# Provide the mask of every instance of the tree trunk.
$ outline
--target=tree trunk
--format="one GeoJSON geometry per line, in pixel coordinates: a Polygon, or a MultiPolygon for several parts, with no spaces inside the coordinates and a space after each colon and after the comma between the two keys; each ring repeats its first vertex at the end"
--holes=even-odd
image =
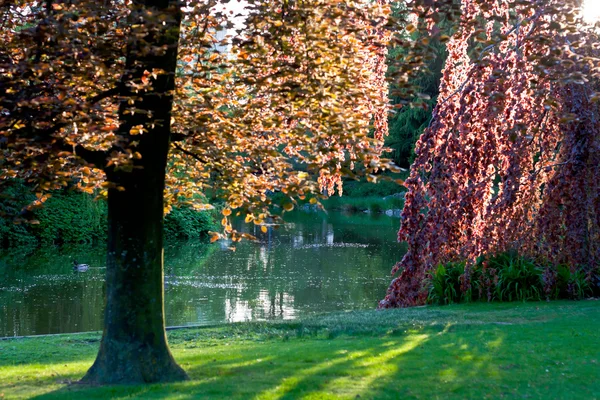
{"type": "Polygon", "coordinates": [[[111,187],[108,194],[108,242],[105,310],[103,335],[97,359],[83,379],[82,383],[101,384],[161,382],[187,379],[187,375],[175,362],[169,350],[166,338],[164,316],[163,239],[163,195],[165,184],[165,173],[170,136],[170,125],[180,19],[180,13],[176,2],[167,0],[146,0],[134,2],[130,22],[145,20],[144,26],[132,28],[127,50],[126,70],[121,91],[123,98],[119,112],[120,122],[119,133],[120,145],[133,153],[138,152],[142,156],[126,168],[112,166],[105,169],[111,187]],[[139,83],[151,81],[151,88],[135,92],[129,82],[139,83]],[[147,75],[156,69],[167,72],[152,79],[147,75]],[[154,22],[153,16],[168,17],[165,24],[154,22]],[[143,133],[131,129],[141,125],[144,129],[143,133]],[[134,114],[128,111],[132,106],[137,110],[134,114]]]}

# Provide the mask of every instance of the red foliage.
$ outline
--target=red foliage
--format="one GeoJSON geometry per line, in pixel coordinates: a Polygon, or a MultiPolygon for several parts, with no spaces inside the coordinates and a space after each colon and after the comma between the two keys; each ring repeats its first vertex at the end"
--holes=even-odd
{"type": "MultiPolygon", "coordinates": [[[[598,68],[598,32],[583,24],[575,7],[558,1],[496,2],[463,0],[459,26],[447,45],[449,54],[432,122],[415,146],[417,156],[406,184],[408,191],[398,238],[408,243],[408,251],[392,272],[401,274],[393,280],[380,307],[410,306],[425,303],[424,280],[436,265],[455,260],[466,260],[472,264],[479,256],[513,249],[548,263],[567,263],[573,268],[597,268],[600,257],[599,243],[600,209],[598,164],[600,160],[600,118],[596,92],[598,68]]],[[[462,291],[470,290],[469,263],[462,281],[462,291]]]]}

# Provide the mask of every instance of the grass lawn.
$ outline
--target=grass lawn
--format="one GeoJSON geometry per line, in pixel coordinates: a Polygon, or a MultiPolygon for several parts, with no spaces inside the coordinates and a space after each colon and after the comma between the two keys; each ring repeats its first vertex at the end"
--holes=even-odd
{"type": "Polygon", "coordinates": [[[78,380],[92,363],[99,344],[99,333],[47,337],[0,340],[0,398],[29,398],[33,397],[65,399],[124,398],[158,398],[181,399],[212,398],[243,399],[449,399],[514,398],[525,399],[600,399],[600,301],[588,300],[579,302],[478,304],[382,311],[370,311],[328,314],[289,323],[246,323],[207,328],[170,331],[169,338],[175,358],[189,373],[191,380],[183,383],[139,386],[88,387],[68,384],[78,380]]]}

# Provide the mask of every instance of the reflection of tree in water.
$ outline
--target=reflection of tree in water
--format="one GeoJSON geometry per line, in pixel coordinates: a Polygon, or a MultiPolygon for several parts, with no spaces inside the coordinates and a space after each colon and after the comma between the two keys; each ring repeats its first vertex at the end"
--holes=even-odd
{"type": "MultiPolygon", "coordinates": [[[[340,227],[319,215],[318,219],[310,216],[306,220],[291,218],[292,222],[278,230],[271,228],[265,233],[256,232],[258,243],[243,243],[238,245],[235,253],[218,250],[210,256],[197,280],[204,280],[202,284],[196,283],[199,291],[210,292],[202,304],[198,304],[198,320],[235,321],[250,319],[291,318],[301,312],[320,311],[344,308],[371,307],[375,305],[379,295],[384,292],[390,269],[401,252],[398,245],[393,242],[396,228],[394,223],[380,224],[344,224],[340,227]],[[368,241],[372,230],[377,231],[373,236],[385,236],[375,241],[368,241]],[[355,247],[349,242],[348,238],[355,239],[355,247]]],[[[253,226],[241,226],[236,229],[255,234],[253,226]]]]}

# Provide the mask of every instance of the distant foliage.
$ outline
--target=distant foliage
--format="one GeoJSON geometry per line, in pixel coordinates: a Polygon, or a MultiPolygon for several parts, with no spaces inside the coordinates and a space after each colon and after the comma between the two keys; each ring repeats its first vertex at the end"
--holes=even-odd
{"type": "Polygon", "coordinates": [[[349,181],[344,183],[344,197],[350,197],[357,198],[373,196],[385,197],[405,191],[405,188],[397,183],[392,181],[382,181],[378,183],[349,181]]]}
{"type": "MultiPolygon", "coordinates": [[[[105,199],[95,200],[92,195],[71,190],[54,191],[42,207],[30,209],[22,220],[12,218],[37,197],[28,186],[18,182],[12,182],[3,193],[0,199],[0,247],[55,245],[68,243],[91,244],[105,241],[107,233],[107,208],[105,199]]],[[[189,239],[203,237],[210,231],[218,229],[214,212],[210,210],[200,211],[184,206],[175,207],[165,217],[165,234],[167,239],[189,239]]]]}
{"type": "MultiPolygon", "coordinates": [[[[406,107],[390,118],[389,125],[389,135],[386,141],[386,145],[391,151],[391,157],[396,164],[407,169],[414,158],[414,151],[415,145],[421,135],[427,126],[431,118],[431,108],[426,109],[416,107],[412,108],[406,107]]],[[[435,102],[431,101],[428,105],[433,106],[435,102]]]]}
{"type": "Polygon", "coordinates": [[[11,181],[4,185],[0,198],[0,247],[12,246],[17,245],[24,246],[28,245],[33,246],[37,245],[37,238],[33,235],[30,224],[15,224],[13,216],[20,214],[24,206],[35,200],[35,195],[25,186],[15,181],[11,181]]]}
{"type": "Polygon", "coordinates": [[[216,222],[216,214],[213,210],[197,211],[190,207],[180,206],[172,209],[170,213],[166,215],[164,223],[165,235],[167,239],[191,239],[203,237],[207,235],[209,231],[214,231],[218,229],[218,225],[216,222]]]}
{"type": "MultiPolygon", "coordinates": [[[[483,255],[516,250],[523,255],[546,260],[552,265],[568,265],[572,282],[597,280],[600,258],[600,118],[598,72],[600,67],[597,30],[585,25],[575,2],[550,0],[541,2],[464,0],[456,33],[447,40],[448,57],[432,122],[416,144],[416,158],[406,183],[408,190],[398,239],[408,243],[408,252],[391,273],[400,275],[391,283],[381,307],[409,306],[424,303],[428,297],[424,283],[438,265],[454,261],[465,261],[461,294],[473,292],[475,260],[483,255]]],[[[512,293],[524,298],[538,296],[539,288],[531,283],[533,271],[524,264],[507,270],[495,296],[504,299],[512,293]],[[522,285],[531,285],[531,291],[522,285]]],[[[418,22],[436,31],[436,18],[427,15],[418,22]]]]}
{"type": "MultiPolygon", "coordinates": [[[[427,60],[427,68],[424,69],[413,79],[420,89],[420,106],[403,107],[389,115],[389,134],[385,141],[385,146],[391,150],[391,158],[399,167],[408,168],[414,160],[414,149],[417,141],[430,122],[432,115],[432,110],[436,103],[439,92],[440,83],[442,76],[442,72],[447,56],[446,45],[437,39],[432,44],[432,54],[427,60]]],[[[408,52],[405,48],[391,48],[388,58],[391,72],[394,68],[394,60],[398,55],[408,52]]],[[[394,79],[390,86],[392,104],[396,105],[403,101],[402,96],[393,95],[396,89],[394,79]]],[[[446,17],[439,22],[443,26],[451,26],[446,17]]],[[[451,31],[447,27],[444,31],[451,31]]],[[[400,12],[399,8],[394,12],[400,12]]]]}
{"type": "Polygon", "coordinates": [[[33,216],[40,224],[31,225],[31,230],[41,244],[84,243],[92,244],[106,239],[107,227],[107,207],[105,201],[95,201],[93,197],[84,193],[71,191],[53,193],[44,206],[34,211],[33,216]]]}

